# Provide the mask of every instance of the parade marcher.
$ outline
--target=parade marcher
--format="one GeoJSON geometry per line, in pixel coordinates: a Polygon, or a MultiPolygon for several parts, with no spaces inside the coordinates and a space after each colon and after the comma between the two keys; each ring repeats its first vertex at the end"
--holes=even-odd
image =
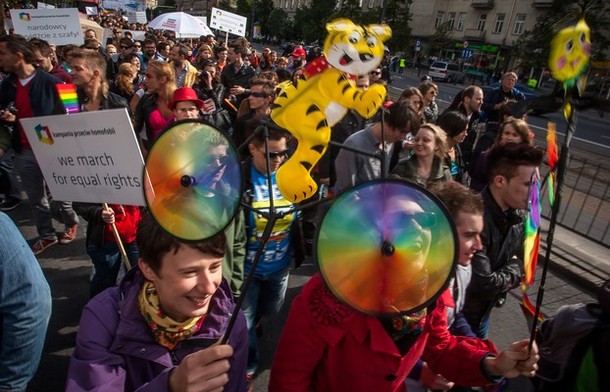
{"type": "Polygon", "coordinates": [[[52,47],[45,41],[37,38],[33,38],[27,43],[32,49],[34,57],[33,65],[42,70],[49,73],[65,83],[72,83],[72,78],[54,59],[54,53],[52,47]]]}
{"type": "Polygon", "coordinates": [[[437,121],[437,125],[447,134],[447,145],[448,151],[445,157],[445,165],[450,168],[450,173],[454,181],[467,185],[469,184],[469,178],[466,167],[463,160],[460,145],[467,136],[468,119],[461,112],[455,111],[449,111],[443,113],[437,121]]]}
{"type": "Polygon", "coordinates": [[[423,113],[425,118],[425,122],[436,123],[438,116],[438,106],[436,102],[436,98],[439,92],[438,86],[431,81],[424,81],[420,83],[418,88],[421,93],[423,97],[423,113]]]}
{"type": "Polygon", "coordinates": [[[426,188],[435,183],[449,181],[452,179],[449,169],[445,164],[445,155],[447,151],[447,140],[445,132],[437,126],[432,124],[423,124],[415,134],[414,143],[415,154],[410,157],[399,162],[392,171],[392,175],[417,184],[426,188]]]}
{"type": "Polygon", "coordinates": [[[390,170],[390,162],[395,142],[401,140],[409,133],[419,129],[420,121],[417,113],[406,100],[391,103],[385,110],[384,123],[380,120],[348,137],[345,141],[345,145],[374,154],[386,153],[385,168],[381,167],[381,160],[377,157],[372,157],[343,149],[338,153],[335,163],[336,180],[333,192],[338,193],[363,182],[382,177],[382,170],[386,172],[390,170]],[[383,139],[385,146],[381,145],[383,139]],[[384,134],[382,139],[382,130],[384,134]]]}
{"type": "MultiPolygon", "coordinates": [[[[86,243],[86,250],[93,263],[93,272],[91,277],[90,292],[91,298],[108,288],[115,285],[121,264],[122,257],[120,248],[114,236],[112,226],[115,225],[124,249],[132,267],[137,264],[139,253],[135,242],[137,225],[141,217],[140,206],[111,204],[106,209],[102,204],[84,203],[75,203],[74,208],[87,222],[86,243]]],[[[86,112],[123,108],[129,109],[128,101],[124,98],[109,91],[105,73],[106,60],[97,52],[77,51],[73,53],[72,68],[72,74],[77,90],[78,99],[81,111],[86,112]]],[[[120,66],[129,65],[125,63],[120,66]]]]}
{"type": "Polygon", "coordinates": [[[234,305],[228,284],[222,277],[222,260],[225,250],[225,238],[223,232],[200,242],[182,242],[169,234],[147,214],[138,224],[136,241],[140,252],[139,266],[128,272],[118,287],[110,288],[88,302],[83,311],[68,374],[66,391],[101,390],[177,391],[192,390],[207,390],[244,391],[246,387],[247,332],[244,317],[240,313],[225,345],[216,344],[223,336],[234,305]]]}
{"type": "Polygon", "coordinates": [[[466,138],[460,145],[465,165],[468,167],[471,163],[472,155],[473,151],[476,147],[479,137],[484,133],[485,125],[481,120],[481,116],[480,112],[484,97],[482,89],[477,86],[473,85],[464,89],[456,95],[453,101],[445,111],[449,111],[456,110],[464,114],[468,119],[468,129],[466,138]]]}
{"type": "Polygon", "coordinates": [[[159,134],[174,117],[173,111],[168,106],[171,99],[176,88],[174,70],[172,65],[168,63],[157,61],[153,61],[148,64],[146,72],[146,84],[147,90],[145,95],[139,100],[134,114],[135,118],[135,124],[134,129],[145,150],[148,150],[159,134]]]}
{"type": "Polygon", "coordinates": [[[525,99],[524,94],[515,87],[515,85],[518,79],[516,73],[512,72],[507,72],[502,77],[500,86],[492,90],[485,98],[482,108],[488,121],[499,122],[499,109],[502,104],[508,102],[516,102],[525,99]]]}
{"type": "Polygon", "coordinates": [[[56,85],[61,82],[56,78],[46,72],[36,69],[32,63],[34,59],[33,52],[22,37],[13,35],[0,37],[0,69],[11,74],[9,78],[5,79],[0,86],[0,108],[7,108],[12,101],[14,105],[16,114],[10,110],[4,109],[0,114],[0,119],[8,123],[15,124],[16,130],[13,134],[13,148],[15,152],[14,163],[31,205],[39,237],[32,249],[35,254],[39,254],[50,246],[60,243],[67,244],[73,241],[76,237],[79,220],[77,215],[72,208],[72,202],[60,202],[60,210],[65,229],[59,239],[54,229],[49,201],[45,182],[40,167],[22,128],[20,123],[16,123],[18,119],[56,114],[65,114],[65,110],[57,92],[56,85]]]}
{"type": "Polygon", "coordinates": [[[523,264],[521,260],[523,253],[523,215],[518,211],[527,208],[529,197],[529,190],[532,176],[541,164],[543,156],[542,151],[527,144],[505,143],[493,147],[488,154],[487,161],[489,176],[489,185],[481,192],[485,203],[484,228],[482,235],[483,249],[475,253],[472,264],[473,272],[471,283],[467,291],[463,313],[477,336],[484,338],[488,336],[491,311],[506,294],[510,290],[521,284],[523,273],[523,264]]]}
{"type": "Polygon", "coordinates": [[[38,367],[43,349],[48,324],[51,314],[51,294],[49,286],[38,261],[29,248],[24,238],[10,217],[0,212],[0,285],[2,293],[0,300],[0,390],[7,391],[25,391],[29,382],[35,374],[38,367]]]}
{"type": "MultiPolygon", "coordinates": [[[[500,381],[502,377],[533,376],[538,358],[536,345],[528,351],[528,339],[513,343],[508,349],[498,354],[494,344],[487,340],[453,336],[448,332],[446,307],[453,304],[450,292],[446,289],[435,302],[435,306],[411,314],[382,317],[368,315],[350,307],[332,294],[331,289],[318,273],[313,276],[294,300],[276,350],[271,369],[269,391],[372,391],[376,390],[405,391],[404,380],[419,359],[425,360],[432,371],[462,385],[483,386],[500,381]]],[[[402,198],[387,201],[395,214],[412,216],[424,212],[422,206],[416,202],[402,198]]],[[[432,230],[428,227],[421,227],[413,217],[413,228],[426,238],[431,238],[432,230]]],[[[427,254],[429,248],[423,248],[423,254],[427,254]]],[[[429,247],[432,242],[424,242],[429,247]]]]}
{"type": "Polygon", "coordinates": [[[223,69],[221,75],[221,83],[225,86],[227,97],[235,102],[232,104],[239,109],[240,102],[247,97],[247,90],[250,80],[256,73],[253,67],[245,65],[243,60],[247,53],[246,48],[236,41],[229,44],[228,51],[228,63],[223,69]]]}
{"type": "Polygon", "coordinates": [[[488,183],[489,181],[488,175],[487,160],[490,149],[496,145],[506,143],[518,143],[531,144],[533,139],[531,131],[525,121],[513,118],[509,118],[500,125],[494,144],[477,155],[477,160],[473,165],[470,172],[470,187],[479,193],[488,183]]]}
{"type": "MultiPolygon", "coordinates": [[[[252,267],[255,255],[260,246],[264,246],[263,254],[255,269],[253,278],[248,287],[242,306],[247,321],[249,342],[248,367],[247,374],[250,379],[255,375],[259,364],[259,356],[257,338],[257,325],[263,317],[270,316],[278,313],[285,299],[291,262],[294,257],[296,267],[301,264],[303,256],[303,246],[300,231],[300,223],[296,212],[288,212],[276,221],[271,239],[263,245],[261,238],[268,219],[255,211],[250,211],[246,213],[247,252],[244,272],[246,276],[252,267]]],[[[246,182],[244,202],[261,211],[269,211],[271,194],[275,208],[288,209],[293,205],[289,200],[284,199],[277,187],[276,174],[279,167],[288,156],[287,133],[270,127],[268,134],[269,138],[266,144],[263,132],[257,132],[248,145],[251,158],[244,167],[246,182]],[[267,170],[267,155],[269,159],[269,174],[267,170]],[[270,177],[272,190],[267,186],[270,177]]],[[[260,124],[260,119],[254,117],[247,126],[253,130],[260,124]]]]}
{"type": "Polygon", "coordinates": [[[173,47],[170,52],[170,62],[174,69],[176,86],[179,88],[182,87],[191,87],[196,83],[198,70],[188,61],[188,49],[185,45],[178,44],[173,47]]]}

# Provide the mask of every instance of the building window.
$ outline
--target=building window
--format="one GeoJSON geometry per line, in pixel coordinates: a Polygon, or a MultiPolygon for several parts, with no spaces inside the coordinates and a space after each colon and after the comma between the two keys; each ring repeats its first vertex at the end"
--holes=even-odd
{"type": "Polygon", "coordinates": [[[435,22],[435,28],[437,28],[442,25],[444,16],[444,12],[442,11],[438,11],[435,22]]]}
{"type": "Polygon", "coordinates": [[[295,0],[292,0],[291,3],[291,8],[295,8],[295,0]]]}
{"type": "Polygon", "coordinates": [[[464,25],[466,16],[466,13],[459,13],[458,17],[457,22],[456,30],[461,31],[464,29],[464,25]]]}
{"type": "Polygon", "coordinates": [[[374,6],[374,2],[376,1],[372,0],[369,0],[368,6],[369,8],[373,8],[374,6]]]}
{"type": "Polygon", "coordinates": [[[479,17],[479,19],[477,25],[477,30],[480,31],[484,31],[485,27],[486,19],[486,14],[481,14],[479,17]]]}
{"type": "Polygon", "coordinates": [[[452,12],[448,13],[448,19],[447,21],[449,30],[453,30],[455,26],[455,22],[456,14],[455,12],[452,12]]]}
{"type": "Polygon", "coordinates": [[[514,35],[520,35],[524,32],[524,28],[526,16],[526,14],[517,14],[516,17],[515,24],[513,32],[514,35]]]}
{"type": "Polygon", "coordinates": [[[497,14],[493,30],[492,32],[495,34],[499,34],[502,31],[505,18],[505,14],[504,13],[501,13],[497,14]]]}

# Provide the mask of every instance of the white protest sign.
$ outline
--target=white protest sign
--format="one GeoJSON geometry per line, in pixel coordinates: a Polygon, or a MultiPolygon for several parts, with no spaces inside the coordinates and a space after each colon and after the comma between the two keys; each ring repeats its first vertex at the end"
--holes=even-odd
{"type": "Polygon", "coordinates": [[[63,8],[61,9],[16,9],[10,10],[10,12],[14,27],[16,33],[21,35],[28,39],[35,38],[39,38],[45,40],[51,44],[60,45],[72,44],[81,45],[84,43],[77,9],[73,8],[63,8]]]}
{"type": "Polygon", "coordinates": [[[139,23],[143,24],[147,23],[146,11],[137,11],[134,13],[129,13],[128,16],[128,22],[131,23],[139,23]]]}
{"type": "Polygon", "coordinates": [[[52,195],[55,200],[136,205],[145,205],[143,194],[142,181],[144,162],[126,109],[111,110],[21,119],[21,123],[52,195]]]}
{"type": "Polygon", "coordinates": [[[241,36],[245,36],[247,20],[247,18],[240,15],[235,14],[216,8],[212,8],[212,11],[210,21],[210,27],[233,34],[241,36]]]}
{"type": "Polygon", "coordinates": [[[98,13],[97,7],[85,7],[86,13],[88,15],[97,15],[98,13]]]}
{"type": "Polygon", "coordinates": [[[57,8],[53,5],[42,2],[37,2],[37,9],[54,9],[57,8]]]}

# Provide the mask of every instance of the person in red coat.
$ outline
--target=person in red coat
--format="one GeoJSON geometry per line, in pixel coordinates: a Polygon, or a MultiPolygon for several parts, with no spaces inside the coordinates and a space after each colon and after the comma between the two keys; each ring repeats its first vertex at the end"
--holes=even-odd
{"type": "Polygon", "coordinates": [[[513,343],[508,350],[499,353],[493,343],[487,339],[453,336],[447,329],[447,311],[456,307],[450,290],[443,291],[432,306],[416,313],[379,318],[359,312],[338,299],[330,290],[320,274],[315,274],[294,300],[276,350],[271,370],[269,391],[406,391],[404,380],[420,358],[425,361],[432,371],[448,383],[447,379],[464,386],[483,386],[501,381],[503,377],[534,376],[538,358],[536,345],[528,351],[528,339],[513,343]]]}

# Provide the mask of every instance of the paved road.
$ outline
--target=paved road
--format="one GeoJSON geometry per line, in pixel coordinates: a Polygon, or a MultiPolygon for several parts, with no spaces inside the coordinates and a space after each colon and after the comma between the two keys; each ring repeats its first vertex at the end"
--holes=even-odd
{"type": "MultiPolygon", "coordinates": [[[[27,391],[33,392],[54,392],[63,390],[70,356],[73,350],[81,310],[87,301],[88,291],[88,279],[90,272],[90,263],[86,255],[83,235],[85,227],[80,227],[77,239],[69,245],[58,245],[49,249],[39,256],[40,263],[51,287],[53,300],[53,310],[42,360],[38,372],[27,391]]],[[[261,344],[262,348],[262,361],[261,372],[255,381],[255,391],[266,391],[270,365],[276,343],[292,299],[317,268],[310,262],[292,273],[289,285],[287,302],[278,316],[272,319],[264,321],[264,333],[261,344]]],[[[505,347],[511,342],[528,336],[526,324],[517,304],[519,292],[515,291],[509,297],[505,306],[494,313],[491,335],[500,347],[505,347]]],[[[553,314],[560,305],[592,300],[590,295],[561,278],[551,273],[548,279],[543,313],[553,314]]],[[[36,236],[28,205],[24,203],[9,214],[16,223],[27,240],[32,243],[36,236]]],[[[61,231],[61,227],[56,221],[56,229],[61,231]]]]}

